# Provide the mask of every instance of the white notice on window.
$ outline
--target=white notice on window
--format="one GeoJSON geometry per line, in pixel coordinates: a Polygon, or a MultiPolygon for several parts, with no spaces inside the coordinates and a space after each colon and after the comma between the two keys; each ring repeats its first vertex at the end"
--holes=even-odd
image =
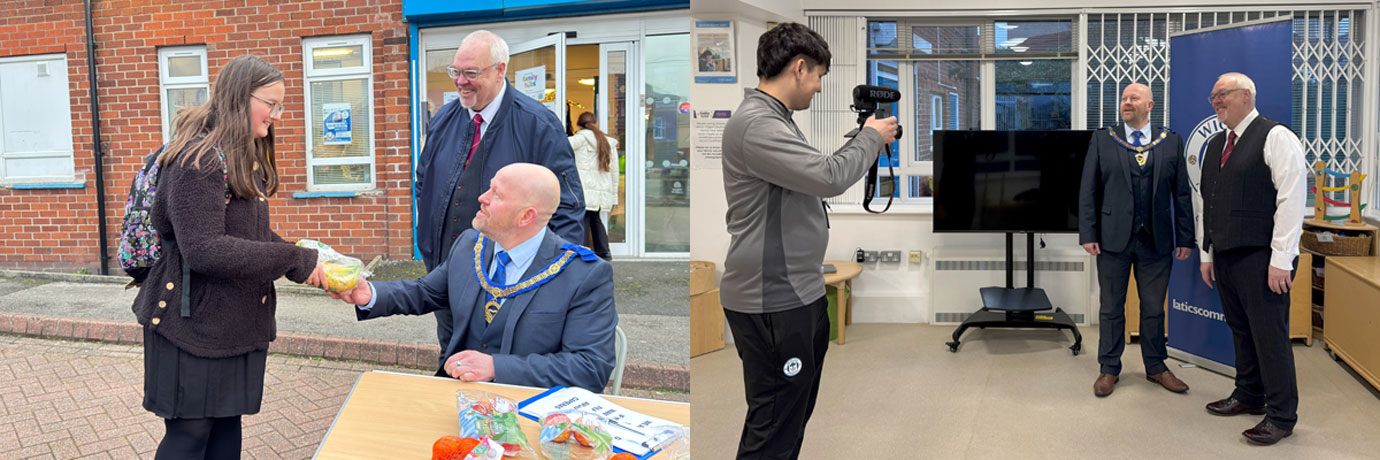
{"type": "Polygon", "coordinates": [[[522,408],[521,413],[539,420],[547,414],[560,411],[581,411],[599,414],[605,418],[608,423],[605,427],[614,438],[613,446],[638,456],[644,455],[663,440],[657,437],[660,427],[682,427],[679,424],[632,411],[617,405],[587,390],[568,387],[552,392],[522,408]]]}
{"type": "Polygon", "coordinates": [[[521,93],[541,102],[545,97],[546,84],[545,77],[545,65],[515,71],[514,84],[521,93]]]}
{"type": "Polygon", "coordinates": [[[722,143],[723,131],[731,115],[732,110],[694,110],[692,122],[693,142],[693,151],[690,166],[696,169],[722,169],[722,143]]]}

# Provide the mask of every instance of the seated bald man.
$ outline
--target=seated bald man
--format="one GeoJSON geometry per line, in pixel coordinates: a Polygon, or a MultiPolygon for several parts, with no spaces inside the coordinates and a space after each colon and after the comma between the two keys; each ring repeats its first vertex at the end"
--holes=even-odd
{"type": "Polygon", "coordinates": [[[536,164],[514,163],[499,170],[479,200],[481,206],[468,230],[459,237],[445,262],[418,280],[359,283],[354,289],[331,296],[356,305],[357,319],[363,320],[399,314],[422,315],[447,308],[453,315],[454,333],[444,353],[437,374],[470,381],[485,381],[537,387],[568,386],[602,392],[614,366],[614,340],[617,318],[614,304],[611,266],[587,248],[568,242],[546,228],[560,201],[560,184],[551,170],[536,164]]]}

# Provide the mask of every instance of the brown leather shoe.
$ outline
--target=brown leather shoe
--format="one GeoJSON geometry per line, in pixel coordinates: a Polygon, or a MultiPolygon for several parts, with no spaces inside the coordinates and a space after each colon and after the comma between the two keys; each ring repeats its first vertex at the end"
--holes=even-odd
{"type": "Polygon", "coordinates": [[[1151,375],[1147,375],[1147,380],[1158,383],[1166,389],[1172,392],[1179,393],[1183,393],[1189,390],[1189,386],[1173,374],[1172,371],[1167,370],[1158,374],[1151,375]]]}
{"type": "Polygon", "coordinates": [[[1251,442],[1263,445],[1272,445],[1276,443],[1280,440],[1291,435],[1293,430],[1287,430],[1276,426],[1267,420],[1263,420],[1253,428],[1244,431],[1242,434],[1251,442]]]}
{"type": "Polygon", "coordinates": [[[1119,377],[1115,375],[1105,374],[1100,374],[1093,384],[1094,394],[1098,397],[1105,397],[1112,393],[1115,383],[1119,382],[1119,377]]]}
{"type": "Polygon", "coordinates": [[[1206,405],[1206,409],[1212,414],[1226,416],[1232,416],[1244,413],[1248,414],[1259,415],[1265,414],[1266,408],[1263,406],[1248,406],[1229,396],[1228,398],[1212,402],[1206,405]]]}

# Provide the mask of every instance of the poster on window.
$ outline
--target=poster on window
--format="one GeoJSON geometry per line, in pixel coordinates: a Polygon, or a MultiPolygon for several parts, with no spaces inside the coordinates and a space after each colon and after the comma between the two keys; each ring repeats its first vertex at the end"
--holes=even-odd
{"type": "Polygon", "coordinates": [[[696,58],[693,67],[693,74],[695,83],[723,83],[732,84],[737,82],[735,60],[733,36],[733,26],[731,21],[696,21],[695,25],[693,42],[696,58]]]}
{"type": "Polygon", "coordinates": [[[722,169],[722,145],[723,131],[731,115],[732,110],[694,110],[691,129],[693,134],[692,151],[690,166],[694,169],[722,169]]]}
{"type": "Polygon", "coordinates": [[[515,85],[520,92],[537,101],[544,101],[546,87],[545,74],[545,65],[515,71],[515,85]]]}
{"type": "Polygon", "coordinates": [[[324,114],[323,133],[323,145],[348,145],[352,143],[351,120],[351,103],[328,103],[321,106],[324,114]]]}

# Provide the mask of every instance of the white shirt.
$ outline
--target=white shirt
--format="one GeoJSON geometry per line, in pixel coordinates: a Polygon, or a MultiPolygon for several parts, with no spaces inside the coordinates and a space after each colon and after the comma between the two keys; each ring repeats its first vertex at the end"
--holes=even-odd
{"type": "Polygon", "coordinates": [[[495,119],[497,111],[503,100],[508,85],[506,79],[503,79],[500,90],[495,97],[482,111],[476,112],[472,109],[467,108],[471,121],[476,113],[477,113],[482,116],[483,121],[480,125],[480,139],[482,139],[492,121],[495,119]]]}
{"type": "MultiPolygon", "coordinates": [[[[1264,160],[1270,170],[1273,184],[1277,190],[1275,201],[1276,208],[1272,236],[1270,265],[1281,270],[1292,270],[1294,258],[1299,254],[1299,243],[1302,227],[1304,206],[1306,198],[1306,180],[1308,172],[1303,147],[1298,137],[1285,126],[1276,125],[1268,132],[1264,150],[1264,160]]],[[[1200,207],[1195,209],[1196,232],[1199,243],[1201,263],[1213,262],[1212,253],[1202,250],[1203,233],[1202,218],[1203,211],[1200,207]]],[[[1254,108],[1232,131],[1240,138],[1246,129],[1260,114],[1254,108]]]]}

